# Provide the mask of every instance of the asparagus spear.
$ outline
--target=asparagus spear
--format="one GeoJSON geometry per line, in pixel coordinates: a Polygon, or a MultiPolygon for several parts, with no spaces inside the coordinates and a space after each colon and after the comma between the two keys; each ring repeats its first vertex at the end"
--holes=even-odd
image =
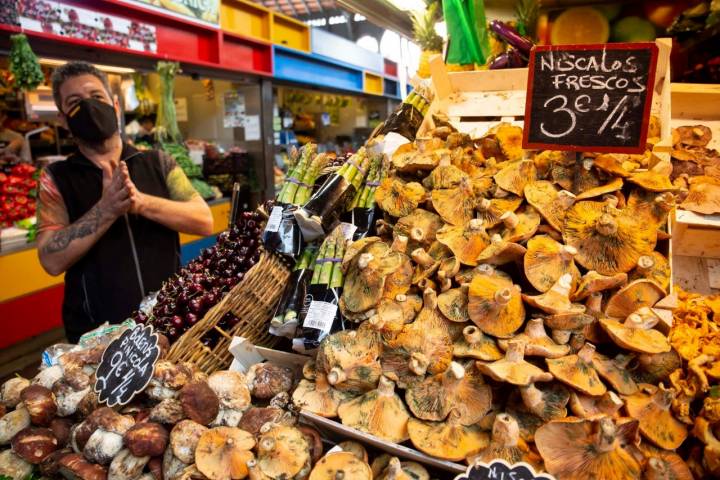
{"type": "Polygon", "coordinates": [[[327,243],[323,242],[318,252],[317,256],[315,260],[315,266],[313,271],[313,275],[310,283],[314,285],[319,283],[320,273],[323,262],[326,257],[328,249],[327,243]]]}
{"type": "Polygon", "coordinates": [[[301,178],[303,178],[307,168],[317,150],[317,145],[309,143],[303,147],[298,163],[291,176],[286,181],[288,186],[280,200],[283,203],[293,203],[301,178]]]}
{"type": "MultiPolygon", "coordinates": [[[[331,288],[338,288],[342,287],[343,283],[342,264],[341,262],[334,261],[333,263],[331,276],[329,286],[331,288]]],[[[345,245],[346,243],[343,237],[340,237],[336,247],[335,258],[343,259],[345,252],[345,245]]]]}
{"type": "Polygon", "coordinates": [[[331,156],[324,153],[322,153],[315,156],[301,180],[302,185],[300,185],[294,198],[293,203],[298,205],[302,205],[307,202],[311,195],[313,190],[313,186],[318,176],[322,170],[331,160],[331,156]]]}
{"type": "Polygon", "coordinates": [[[335,257],[336,246],[335,242],[331,242],[328,246],[326,253],[325,261],[321,265],[319,278],[318,283],[322,285],[329,285],[330,279],[331,278],[333,262],[330,260],[335,257]]]}

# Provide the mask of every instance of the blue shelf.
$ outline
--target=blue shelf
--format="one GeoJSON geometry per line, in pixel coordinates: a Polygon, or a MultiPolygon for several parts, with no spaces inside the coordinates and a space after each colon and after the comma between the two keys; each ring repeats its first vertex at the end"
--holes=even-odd
{"type": "Polygon", "coordinates": [[[363,92],[363,71],[355,68],[343,62],[336,61],[319,55],[309,54],[275,45],[274,50],[274,78],[313,85],[357,92],[363,92]]]}
{"type": "Polygon", "coordinates": [[[396,98],[400,98],[400,87],[399,82],[390,78],[385,77],[383,80],[384,86],[384,95],[389,97],[396,98]]]}

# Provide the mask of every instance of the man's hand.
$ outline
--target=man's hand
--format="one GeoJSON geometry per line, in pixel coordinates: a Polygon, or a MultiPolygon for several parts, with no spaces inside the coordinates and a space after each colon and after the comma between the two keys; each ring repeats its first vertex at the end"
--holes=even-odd
{"type": "Polygon", "coordinates": [[[119,168],[123,177],[124,184],[129,193],[131,205],[128,212],[140,215],[143,211],[147,198],[143,193],[139,191],[131,179],[127,165],[125,162],[121,162],[119,168]]]}
{"type": "MultiPolygon", "coordinates": [[[[125,182],[124,174],[121,167],[115,168],[114,172],[107,165],[103,167],[103,193],[98,205],[102,213],[114,219],[124,214],[130,209],[131,205],[130,191],[125,182]]],[[[127,166],[124,170],[127,171],[127,166]]]]}

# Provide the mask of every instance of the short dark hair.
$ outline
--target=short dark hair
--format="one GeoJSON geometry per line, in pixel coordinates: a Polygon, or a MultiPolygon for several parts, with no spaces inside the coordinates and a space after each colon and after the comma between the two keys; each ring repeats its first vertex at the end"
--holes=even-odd
{"type": "Polygon", "coordinates": [[[53,98],[58,109],[62,110],[60,90],[61,86],[69,79],[77,76],[89,74],[94,76],[100,80],[110,97],[112,97],[112,94],[107,76],[95,66],[90,63],[83,61],[71,61],[57,68],[53,73],[51,78],[53,98]]]}

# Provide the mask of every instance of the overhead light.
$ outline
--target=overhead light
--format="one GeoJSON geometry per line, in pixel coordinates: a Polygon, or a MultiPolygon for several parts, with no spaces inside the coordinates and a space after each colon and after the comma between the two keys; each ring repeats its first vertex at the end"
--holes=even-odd
{"type": "MultiPolygon", "coordinates": [[[[100,70],[109,73],[123,74],[134,73],[136,69],[130,68],[99,64],[92,64],[100,70]]],[[[64,60],[48,58],[42,58],[38,59],[41,64],[53,66],[61,66],[67,63],[69,61],[64,60]]]]}
{"type": "Polygon", "coordinates": [[[427,6],[424,0],[386,0],[391,4],[398,9],[403,11],[420,10],[420,11],[425,10],[427,6]]]}

